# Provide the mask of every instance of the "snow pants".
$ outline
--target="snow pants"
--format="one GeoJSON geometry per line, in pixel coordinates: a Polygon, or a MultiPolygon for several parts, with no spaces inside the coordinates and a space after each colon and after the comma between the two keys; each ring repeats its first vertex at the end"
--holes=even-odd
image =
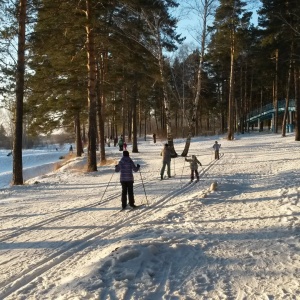
{"type": "Polygon", "coordinates": [[[127,196],[128,194],[129,205],[132,206],[134,205],[134,200],[133,185],[133,181],[123,181],[121,182],[122,188],[122,195],[121,199],[122,203],[122,208],[125,208],[127,205],[127,196]]]}
{"type": "Polygon", "coordinates": [[[197,169],[196,170],[192,170],[191,168],[191,180],[194,180],[194,173],[196,176],[197,180],[199,180],[199,173],[197,169]]]}
{"type": "Polygon", "coordinates": [[[219,150],[215,150],[215,159],[219,159],[219,150]]]}
{"type": "Polygon", "coordinates": [[[167,174],[169,178],[171,177],[171,173],[170,166],[171,162],[163,161],[163,165],[161,169],[160,176],[161,174],[161,179],[163,179],[164,174],[166,166],[167,166],[167,174]]]}

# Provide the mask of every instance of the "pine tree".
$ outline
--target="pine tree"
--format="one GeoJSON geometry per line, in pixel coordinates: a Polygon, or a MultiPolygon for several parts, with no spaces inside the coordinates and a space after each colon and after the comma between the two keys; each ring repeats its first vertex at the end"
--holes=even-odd
{"type": "MultiPolygon", "coordinates": [[[[291,93],[296,93],[296,89],[291,89],[292,80],[290,79],[293,77],[292,72],[296,72],[297,68],[299,68],[299,61],[296,54],[299,49],[299,35],[300,6],[299,1],[269,0],[271,1],[262,0],[262,7],[259,12],[259,24],[263,29],[263,43],[268,46],[273,53],[275,53],[276,64],[275,85],[274,105],[275,109],[275,132],[278,133],[278,100],[280,92],[280,87],[278,81],[279,76],[283,77],[282,93],[286,99],[286,106],[285,113],[282,124],[282,136],[285,136],[287,115],[287,110],[289,98],[292,97],[291,93]]],[[[296,132],[296,136],[298,130],[300,130],[297,125],[296,132]]],[[[297,113],[295,117],[299,116],[297,113]]]]}
{"type": "Polygon", "coordinates": [[[234,140],[235,124],[235,95],[236,91],[235,86],[235,76],[234,78],[235,70],[236,60],[241,50],[239,47],[239,43],[242,36],[240,33],[246,30],[250,25],[250,18],[253,13],[245,11],[246,2],[238,0],[221,0],[219,6],[216,11],[215,18],[212,29],[213,29],[213,33],[212,40],[209,47],[214,50],[213,51],[222,53],[226,52],[227,58],[229,61],[229,77],[228,79],[229,83],[227,88],[228,90],[228,120],[227,118],[228,127],[227,140],[234,140]]]}

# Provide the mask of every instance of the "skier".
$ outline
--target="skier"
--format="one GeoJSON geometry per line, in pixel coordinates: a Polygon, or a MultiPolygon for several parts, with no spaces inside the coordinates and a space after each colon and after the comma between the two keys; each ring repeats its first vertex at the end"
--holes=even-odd
{"type": "Polygon", "coordinates": [[[118,143],[119,147],[119,151],[123,151],[123,139],[121,136],[118,143]]]}
{"type": "Polygon", "coordinates": [[[136,208],[137,206],[135,205],[133,187],[134,179],[133,175],[133,171],[135,172],[139,171],[140,167],[140,165],[139,164],[135,165],[131,158],[129,156],[129,152],[127,151],[123,151],[123,156],[119,162],[115,167],[115,172],[120,172],[120,181],[122,188],[122,197],[121,195],[122,208],[125,209],[127,205],[127,193],[128,195],[129,204],[132,208],[136,208]]]}
{"type": "Polygon", "coordinates": [[[219,160],[219,150],[221,146],[222,145],[217,143],[219,142],[215,141],[215,145],[214,143],[213,148],[215,151],[215,159],[219,160]]]}
{"type": "Polygon", "coordinates": [[[167,166],[167,172],[168,178],[171,178],[170,163],[171,165],[171,152],[168,144],[165,144],[164,148],[162,150],[160,155],[162,156],[162,161],[163,163],[160,174],[161,176],[161,180],[163,180],[163,178],[166,166],[167,166]]]}
{"type": "Polygon", "coordinates": [[[125,141],[123,144],[123,150],[126,151],[127,151],[127,145],[125,141]]]}
{"type": "Polygon", "coordinates": [[[184,160],[190,163],[191,177],[191,181],[190,181],[191,183],[194,179],[194,174],[196,175],[197,181],[198,183],[199,179],[198,165],[198,163],[201,167],[202,165],[195,155],[192,155],[191,159],[184,158],[186,159],[184,160]]]}

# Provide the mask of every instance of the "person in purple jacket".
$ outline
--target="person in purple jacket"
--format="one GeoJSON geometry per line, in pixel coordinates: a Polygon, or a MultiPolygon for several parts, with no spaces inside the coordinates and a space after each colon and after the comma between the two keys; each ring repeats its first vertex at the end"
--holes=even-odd
{"type": "Polygon", "coordinates": [[[123,156],[119,162],[115,167],[115,172],[120,172],[120,180],[122,187],[122,195],[121,199],[122,203],[122,208],[125,209],[127,205],[127,193],[128,195],[129,205],[134,208],[137,207],[134,200],[133,185],[134,182],[133,171],[135,172],[139,171],[140,167],[140,165],[139,164],[135,165],[131,158],[129,156],[129,152],[127,151],[123,151],[123,156]]]}

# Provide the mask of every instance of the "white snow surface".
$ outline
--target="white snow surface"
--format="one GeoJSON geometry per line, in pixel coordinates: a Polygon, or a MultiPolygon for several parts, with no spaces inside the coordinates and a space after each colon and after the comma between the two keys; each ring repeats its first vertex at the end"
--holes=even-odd
{"type": "MultiPolygon", "coordinates": [[[[236,299],[300,299],[300,167],[300,145],[291,134],[284,138],[274,134],[258,133],[240,135],[233,141],[228,141],[223,137],[198,137],[192,139],[189,155],[195,154],[202,164],[199,183],[188,184],[190,176],[189,164],[181,156],[185,143],[185,139],[176,139],[174,143],[178,157],[172,160],[171,179],[160,180],[161,157],[160,152],[166,141],[161,140],[154,144],[150,138],[138,144],[139,153],[132,153],[130,144],[128,149],[134,162],[141,164],[141,172],[134,173],[135,178],[134,189],[136,204],[145,204],[139,209],[121,211],[121,187],[118,174],[113,171],[122,154],[117,147],[107,147],[106,152],[109,164],[98,167],[98,172],[85,173],[86,156],[69,160],[60,169],[27,180],[25,186],[13,186],[0,189],[0,299],[20,300],[41,299],[45,300],[82,299],[120,300],[141,299],[149,300],[236,299]],[[222,144],[220,160],[214,160],[212,147],[215,140],[222,144]],[[217,183],[217,189],[210,189],[212,183],[217,183]]],[[[1,171],[6,159],[11,161],[11,157],[1,156],[1,171]]],[[[32,152],[32,163],[38,158],[32,152]]],[[[39,160],[41,173],[44,164],[39,160]]]]}

